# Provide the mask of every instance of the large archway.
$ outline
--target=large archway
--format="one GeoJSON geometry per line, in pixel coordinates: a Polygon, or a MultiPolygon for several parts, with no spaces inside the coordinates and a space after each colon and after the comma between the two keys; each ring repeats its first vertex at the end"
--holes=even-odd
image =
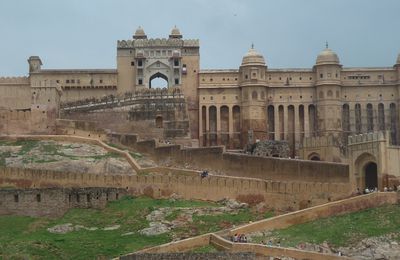
{"type": "Polygon", "coordinates": [[[159,72],[151,76],[149,80],[149,88],[168,88],[168,77],[165,75],[159,72]]]}
{"type": "Polygon", "coordinates": [[[358,156],[354,163],[352,168],[356,183],[357,187],[361,189],[369,188],[373,188],[377,187],[378,189],[382,189],[381,185],[382,185],[379,179],[380,174],[379,171],[378,163],[374,155],[370,153],[366,152],[358,156]]]}
{"type": "Polygon", "coordinates": [[[378,187],[378,179],[377,168],[377,164],[373,162],[371,162],[367,164],[364,169],[365,175],[364,173],[365,183],[365,188],[373,189],[377,187],[378,187]]]}

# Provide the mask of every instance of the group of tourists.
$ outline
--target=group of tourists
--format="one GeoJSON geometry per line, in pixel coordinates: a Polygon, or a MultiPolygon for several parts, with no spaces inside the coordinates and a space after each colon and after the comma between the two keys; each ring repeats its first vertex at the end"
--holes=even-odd
{"type": "Polygon", "coordinates": [[[235,243],[247,243],[248,241],[247,242],[247,237],[243,234],[238,234],[236,233],[235,235],[231,237],[231,241],[235,243]]]}

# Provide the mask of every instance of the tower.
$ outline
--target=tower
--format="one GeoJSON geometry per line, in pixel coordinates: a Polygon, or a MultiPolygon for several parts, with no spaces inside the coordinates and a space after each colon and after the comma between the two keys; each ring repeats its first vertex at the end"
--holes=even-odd
{"type": "Polygon", "coordinates": [[[41,70],[42,62],[39,56],[30,56],[28,60],[29,66],[29,72],[37,72],[41,70]]]}
{"type": "Polygon", "coordinates": [[[255,50],[253,45],[244,57],[243,57],[241,65],[239,69],[239,86],[241,90],[242,97],[241,101],[242,127],[242,143],[245,144],[253,143],[257,140],[263,140],[267,138],[266,133],[266,88],[267,86],[265,73],[267,68],[264,57],[255,50]]]}
{"type": "Polygon", "coordinates": [[[342,129],[341,106],[341,80],[340,75],[341,71],[341,67],[338,55],[330,49],[329,49],[327,44],[326,47],[317,57],[314,69],[316,80],[316,91],[318,128],[318,135],[321,136],[334,134],[332,135],[338,136],[342,129]]]}

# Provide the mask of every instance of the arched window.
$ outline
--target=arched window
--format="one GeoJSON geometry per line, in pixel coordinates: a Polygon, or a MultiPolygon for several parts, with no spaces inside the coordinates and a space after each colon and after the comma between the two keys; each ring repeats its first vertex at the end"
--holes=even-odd
{"type": "Polygon", "coordinates": [[[367,106],[367,131],[369,132],[373,132],[374,127],[373,124],[373,108],[372,104],[368,103],[367,106]]]}
{"type": "Polygon", "coordinates": [[[273,105],[269,105],[267,111],[268,122],[268,126],[269,140],[274,140],[275,138],[275,110],[273,105]]]}
{"type": "Polygon", "coordinates": [[[168,88],[168,77],[163,74],[158,72],[151,76],[149,80],[149,88],[168,88]]]}
{"type": "Polygon", "coordinates": [[[258,96],[257,91],[253,91],[252,94],[252,98],[253,100],[257,100],[258,98],[258,96]]]}
{"type": "Polygon", "coordinates": [[[357,103],[355,106],[355,125],[356,133],[359,134],[360,134],[362,130],[361,113],[361,105],[357,103]]]}
{"type": "Polygon", "coordinates": [[[384,105],[383,103],[379,103],[378,106],[378,128],[380,131],[384,131],[385,129],[385,118],[384,105]]]}
{"type": "Polygon", "coordinates": [[[391,139],[391,143],[397,145],[397,135],[398,119],[396,107],[396,105],[395,103],[391,103],[390,106],[390,127],[391,139]]]}
{"type": "Polygon", "coordinates": [[[321,91],[319,93],[319,98],[322,98],[320,99],[324,98],[324,93],[325,92],[321,91]]]}

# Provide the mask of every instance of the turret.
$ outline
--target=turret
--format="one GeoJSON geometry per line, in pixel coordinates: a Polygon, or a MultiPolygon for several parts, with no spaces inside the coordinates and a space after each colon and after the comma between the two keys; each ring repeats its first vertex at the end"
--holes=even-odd
{"type": "Polygon", "coordinates": [[[39,56],[32,56],[28,58],[29,67],[29,71],[30,73],[35,72],[37,72],[41,70],[42,61],[41,60],[39,56]]]}
{"type": "Polygon", "coordinates": [[[170,39],[182,39],[183,36],[182,35],[180,32],[180,31],[175,25],[174,27],[171,31],[170,35],[169,36],[170,39]]]}
{"type": "Polygon", "coordinates": [[[147,39],[147,35],[145,34],[144,30],[140,25],[135,32],[134,36],[133,34],[133,39],[147,39]]]}
{"type": "Polygon", "coordinates": [[[264,57],[255,50],[253,45],[248,52],[243,58],[239,71],[239,84],[242,94],[242,101],[241,105],[242,113],[242,138],[243,144],[253,143],[257,140],[264,140],[267,138],[266,133],[266,95],[267,97],[266,89],[267,85],[266,80],[266,72],[267,66],[264,57]]]}
{"type": "Polygon", "coordinates": [[[341,80],[340,78],[341,66],[338,55],[326,46],[326,48],[317,56],[316,63],[314,67],[316,82],[317,117],[318,119],[318,135],[322,136],[332,134],[337,135],[342,131],[341,122],[341,80]]]}

